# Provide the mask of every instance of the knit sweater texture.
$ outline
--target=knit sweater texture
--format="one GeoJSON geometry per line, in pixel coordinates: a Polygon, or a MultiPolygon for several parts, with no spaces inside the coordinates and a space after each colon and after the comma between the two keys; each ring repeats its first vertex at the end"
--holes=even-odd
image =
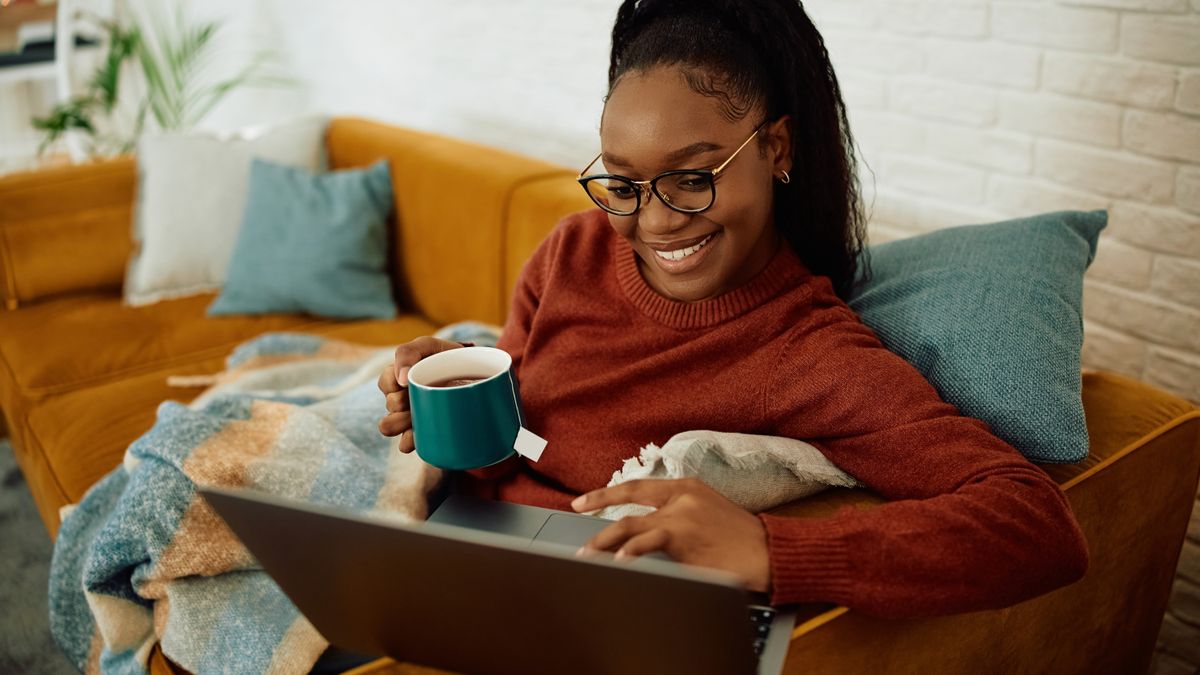
{"type": "Polygon", "coordinates": [[[888,501],[872,509],[849,507],[823,517],[795,518],[759,515],[768,536],[772,603],[830,602],[882,617],[927,616],[1008,606],[1080,579],[1087,567],[1087,545],[1062,491],[1048,475],[994,435],[983,422],[960,415],[915,368],[888,350],[833,291],[829,278],[812,274],[786,243],[757,276],[739,288],[709,300],[688,304],[662,297],[643,280],[634,249],[611,228],[604,213],[598,209],[565,217],[535,252],[520,275],[499,347],[512,354],[529,428],[549,442],[539,462],[515,459],[471,474],[468,489],[503,500],[567,510],[574,496],[606,485],[625,460],[649,443],[663,444],[676,432],[706,430],[790,437],[810,442],[835,464],[888,501]]]}

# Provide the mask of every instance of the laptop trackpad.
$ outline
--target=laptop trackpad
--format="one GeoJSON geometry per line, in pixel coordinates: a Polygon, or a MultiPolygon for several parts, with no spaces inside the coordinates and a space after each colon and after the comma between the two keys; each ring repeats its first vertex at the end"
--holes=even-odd
{"type": "MultiPolygon", "coordinates": [[[[563,513],[556,513],[549,516],[545,523],[533,540],[538,542],[562,545],[577,549],[588,541],[598,532],[615,522],[595,517],[563,513]]],[[[673,561],[670,557],[660,551],[644,556],[669,561],[673,561]]]]}

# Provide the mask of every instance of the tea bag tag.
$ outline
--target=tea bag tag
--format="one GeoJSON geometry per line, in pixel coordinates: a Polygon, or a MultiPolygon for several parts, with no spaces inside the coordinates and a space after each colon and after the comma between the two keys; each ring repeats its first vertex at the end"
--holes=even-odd
{"type": "Polygon", "coordinates": [[[519,431],[514,444],[514,450],[520,455],[534,462],[539,460],[547,443],[548,442],[522,426],[519,431]]]}

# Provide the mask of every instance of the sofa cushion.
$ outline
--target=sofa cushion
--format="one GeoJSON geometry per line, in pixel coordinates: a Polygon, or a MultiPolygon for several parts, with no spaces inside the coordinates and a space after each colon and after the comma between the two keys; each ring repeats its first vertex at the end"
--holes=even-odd
{"type": "MultiPolygon", "coordinates": [[[[27,466],[32,490],[49,529],[57,529],[57,508],[78,501],[88,488],[119,463],[127,446],[152,426],[158,405],[165,400],[190,401],[203,390],[199,388],[168,387],[167,378],[173,375],[198,375],[220,371],[232,345],[220,353],[89,387],[79,388],[31,404],[28,414],[28,447],[20,449],[23,469],[27,466]]],[[[405,315],[393,320],[377,320],[308,326],[303,330],[357,343],[385,346],[400,343],[435,332],[436,327],[416,315],[405,315]]]]}
{"type": "Polygon", "coordinates": [[[123,306],[120,296],[96,294],[72,296],[25,306],[16,311],[0,313],[0,356],[23,396],[42,396],[172,364],[222,355],[241,341],[265,331],[285,330],[316,326],[327,321],[299,315],[205,318],[205,309],[215,296],[210,293],[139,307],[123,306]]]}
{"type": "Polygon", "coordinates": [[[208,308],[208,316],[289,312],[341,318],[390,318],[397,315],[387,268],[388,217],[393,205],[391,178],[386,160],[367,168],[317,173],[255,159],[251,166],[248,201],[225,283],[216,302],[208,308]]]}
{"type": "Polygon", "coordinates": [[[955,227],[870,248],[871,280],[860,285],[849,304],[888,348],[915,366],[946,400],[967,416],[987,422],[993,433],[1035,462],[1078,462],[1088,455],[1088,439],[1080,393],[1080,352],[1083,336],[1081,307],[1083,275],[1094,256],[1099,232],[1107,223],[1107,213],[1064,211],[986,225],[955,227]]]}

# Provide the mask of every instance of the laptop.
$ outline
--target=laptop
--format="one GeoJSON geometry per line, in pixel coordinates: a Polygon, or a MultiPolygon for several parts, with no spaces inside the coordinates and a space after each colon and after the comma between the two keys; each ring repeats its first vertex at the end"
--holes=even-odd
{"type": "Polygon", "coordinates": [[[313,626],[343,654],[382,656],[463,673],[495,675],[538,673],[699,675],[780,674],[795,620],[794,613],[767,607],[764,596],[749,593],[728,574],[672,562],[662,555],[617,562],[607,555],[575,557],[575,550],[612,521],[576,514],[455,495],[448,496],[425,523],[407,524],[245,490],[202,488],[201,493],[313,626]]]}

